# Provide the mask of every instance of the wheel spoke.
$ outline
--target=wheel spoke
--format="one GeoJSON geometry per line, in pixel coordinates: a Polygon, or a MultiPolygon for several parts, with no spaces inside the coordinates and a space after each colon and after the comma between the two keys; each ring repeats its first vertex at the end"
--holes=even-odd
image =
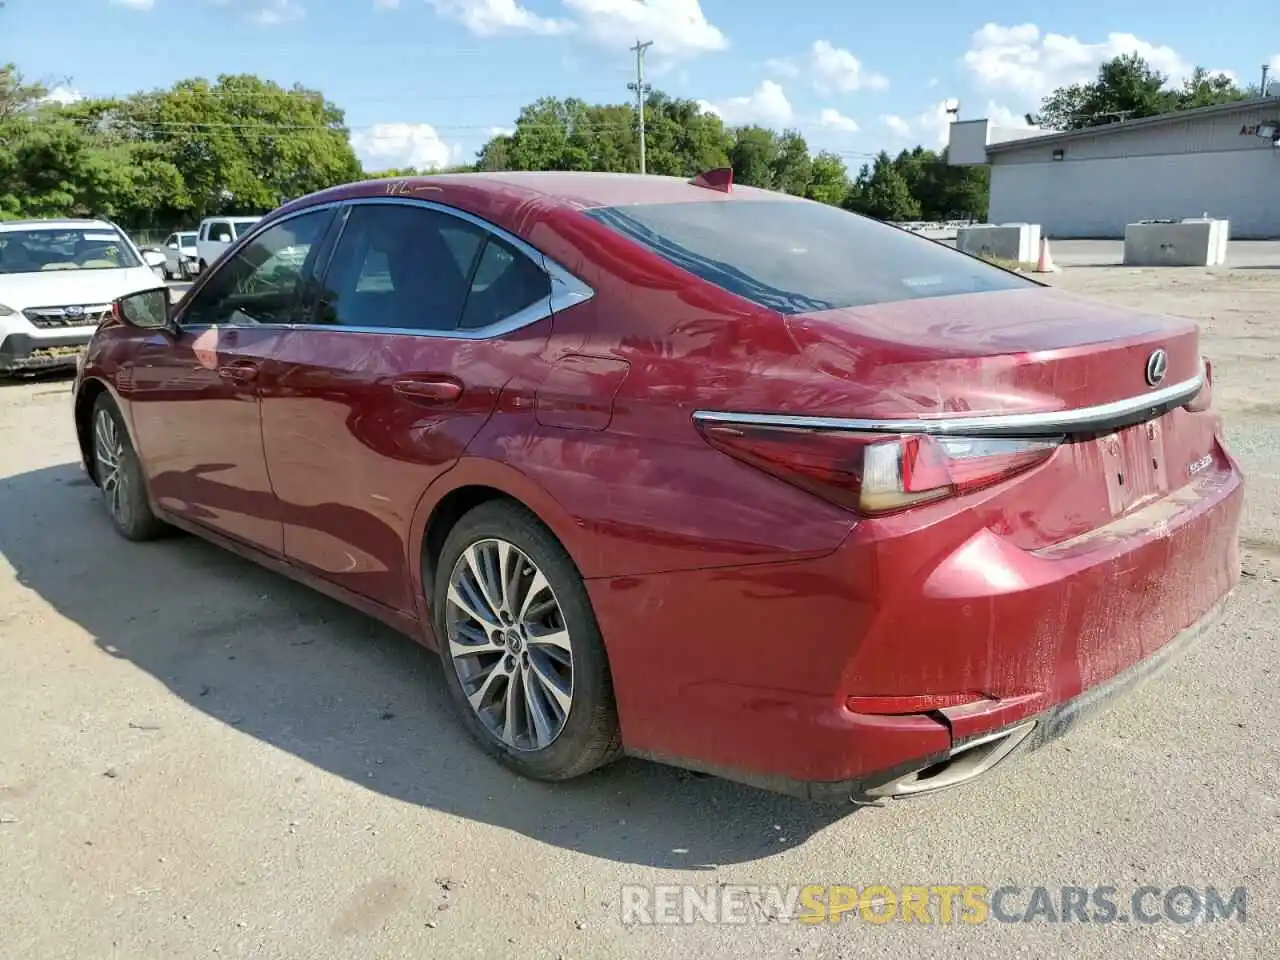
{"type": "Polygon", "coordinates": [[[521,669],[521,678],[526,706],[531,723],[531,733],[533,737],[535,748],[540,748],[549,744],[553,739],[560,725],[559,718],[554,718],[548,709],[546,695],[543,691],[541,678],[535,678],[535,670],[531,664],[521,669]]]}
{"type": "Polygon", "coordinates": [[[500,576],[495,576],[490,568],[491,564],[487,555],[481,548],[483,544],[476,544],[467,549],[464,555],[466,562],[483,601],[493,616],[491,622],[500,623],[501,597],[500,576]]]}
{"type": "Polygon", "coordinates": [[[559,629],[550,631],[544,634],[540,634],[530,631],[528,635],[529,645],[536,647],[550,647],[570,654],[572,650],[570,636],[567,630],[559,629]]]}
{"type": "MultiPolygon", "coordinates": [[[[474,629],[474,633],[480,634],[480,639],[474,640],[461,639],[451,635],[449,641],[451,654],[454,658],[463,657],[473,657],[485,654],[498,654],[505,653],[505,647],[500,643],[495,643],[491,637],[480,629],[474,629]]],[[[462,631],[464,625],[459,625],[458,632],[462,631]]]]}
{"type": "Polygon", "coordinates": [[[529,615],[536,606],[534,602],[538,595],[549,590],[549,584],[541,572],[535,569],[534,575],[530,580],[521,599],[520,611],[517,618],[522,622],[529,620],[529,615]]]}
{"type": "Polygon", "coordinates": [[[502,666],[502,659],[495,662],[474,693],[467,696],[471,705],[477,712],[481,712],[486,706],[485,701],[489,695],[496,680],[506,676],[502,666]]]}
{"type": "Polygon", "coordinates": [[[492,609],[488,607],[487,603],[477,603],[463,595],[463,590],[468,589],[463,583],[457,585],[451,584],[448,590],[448,600],[469,617],[480,624],[492,627],[499,624],[498,618],[492,609]]]}
{"type": "Polygon", "coordinates": [[[562,687],[562,681],[541,663],[541,658],[536,656],[530,656],[530,668],[541,687],[560,710],[562,717],[567,715],[572,702],[571,692],[562,687]]]}
{"type": "Polygon", "coordinates": [[[516,701],[523,699],[523,688],[515,677],[511,677],[505,688],[505,703],[504,720],[501,735],[503,741],[513,747],[517,745],[516,740],[517,733],[516,724],[523,705],[516,701]]]}

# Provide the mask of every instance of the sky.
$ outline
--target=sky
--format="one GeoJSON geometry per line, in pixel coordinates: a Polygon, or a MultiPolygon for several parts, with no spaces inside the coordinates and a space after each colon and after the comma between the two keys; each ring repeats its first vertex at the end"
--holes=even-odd
{"type": "Polygon", "coordinates": [[[591,102],[626,102],[635,73],[634,42],[653,41],[645,56],[646,82],[674,96],[696,100],[728,121],[799,129],[812,148],[838,152],[853,171],[880,149],[945,145],[949,103],[967,120],[984,116],[1013,125],[1056,87],[1092,77],[1101,61],[1135,50],[1176,82],[1196,65],[1229,72],[1243,83],[1259,81],[1263,62],[1280,78],[1280,33],[1259,28],[1276,22],[1274,0],[1241,0],[1219,7],[1186,0],[1153,0],[993,3],[929,0],[868,6],[830,0],[579,0],[7,0],[0,12],[0,62],[14,61],[27,77],[50,84],[59,99],[123,95],[193,77],[243,72],[320,90],[345,111],[354,146],[367,170],[412,166],[428,168],[470,161],[489,136],[511,128],[521,106],[543,95],[576,96],[591,102]]]}

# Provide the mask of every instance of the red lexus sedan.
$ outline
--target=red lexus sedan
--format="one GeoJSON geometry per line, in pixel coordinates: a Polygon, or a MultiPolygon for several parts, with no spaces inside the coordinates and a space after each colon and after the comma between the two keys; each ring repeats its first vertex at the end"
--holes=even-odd
{"type": "Polygon", "coordinates": [[[579,776],[626,752],[808,797],[871,799],[920,793],[963,782],[1061,733],[1088,708],[1147,676],[1211,624],[1237,581],[1242,475],[1225,448],[1195,325],[1084,301],[890,226],[814,202],[730,184],[722,173],[684,179],[577,173],[490,173],[357,183],[294,201],[261,221],[172,309],[163,289],[125,297],[97,331],[76,378],[74,414],[84,462],[118,531],[137,541],[180,527],[313,586],[438,649],[461,722],[492,755],[524,775],[551,780],[579,776]]]}

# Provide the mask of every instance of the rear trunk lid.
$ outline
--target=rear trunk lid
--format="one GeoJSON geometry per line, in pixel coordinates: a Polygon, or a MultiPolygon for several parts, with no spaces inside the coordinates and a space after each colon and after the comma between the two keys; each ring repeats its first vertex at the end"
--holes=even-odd
{"type": "Polygon", "coordinates": [[[1103,305],[1045,288],[923,299],[789,316],[785,321],[798,350],[815,369],[848,383],[849,407],[828,416],[876,422],[905,421],[904,432],[920,429],[962,435],[998,432],[1005,436],[1058,433],[1068,439],[1049,462],[1006,486],[993,488],[976,508],[985,523],[1022,549],[1051,548],[1110,527],[1117,519],[1138,513],[1175,492],[1231,469],[1219,442],[1220,421],[1214,414],[1186,409],[1203,375],[1197,328],[1193,323],[1103,305]],[[934,419],[948,424],[935,430],[934,419]],[[1163,350],[1163,364],[1153,359],[1163,350]]]}
{"type": "Polygon", "coordinates": [[[786,316],[788,331],[803,357],[820,372],[856,385],[851,397],[858,408],[838,415],[878,418],[1024,414],[1096,407],[1139,398],[1198,378],[1201,368],[1197,328],[1193,323],[1099,304],[1050,289],[1024,289],[911,300],[786,316]],[[1148,376],[1148,367],[1159,350],[1164,352],[1162,376],[1148,376]]]}

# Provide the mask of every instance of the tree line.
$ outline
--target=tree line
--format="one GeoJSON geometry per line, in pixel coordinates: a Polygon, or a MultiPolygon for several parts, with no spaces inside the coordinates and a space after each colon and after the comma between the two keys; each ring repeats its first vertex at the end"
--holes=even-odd
{"type": "MultiPolygon", "coordinates": [[[[248,74],[183,80],[166,89],[69,103],[54,102],[46,85],[26,80],[13,64],[0,68],[0,217],[106,216],[131,229],[185,226],[211,214],[261,213],[305,193],[368,176],[417,174],[409,169],[364,173],[354,151],[343,111],[318,91],[298,85],[287,88],[248,74]]],[[[646,104],[646,167],[650,173],[689,177],[714,167],[732,167],[735,182],[790,193],[888,220],[985,219],[989,176],[986,168],[949,166],[944,152],[921,147],[869,157],[852,173],[840,153],[811,150],[800,132],[753,125],[731,126],[696,102],[653,91],[646,104]]],[[[511,132],[494,135],[462,170],[569,170],[631,172],[639,167],[637,119],[632,104],[590,104],[579,99],[540,98],[522,109],[511,132]]],[[[1248,94],[1227,77],[1199,69],[1177,89],[1138,56],[1122,56],[1102,65],[1094,81],[1054,90],[1028,122],[1051,129],[1069,129],[1240,99],[1248,94]]]]}

